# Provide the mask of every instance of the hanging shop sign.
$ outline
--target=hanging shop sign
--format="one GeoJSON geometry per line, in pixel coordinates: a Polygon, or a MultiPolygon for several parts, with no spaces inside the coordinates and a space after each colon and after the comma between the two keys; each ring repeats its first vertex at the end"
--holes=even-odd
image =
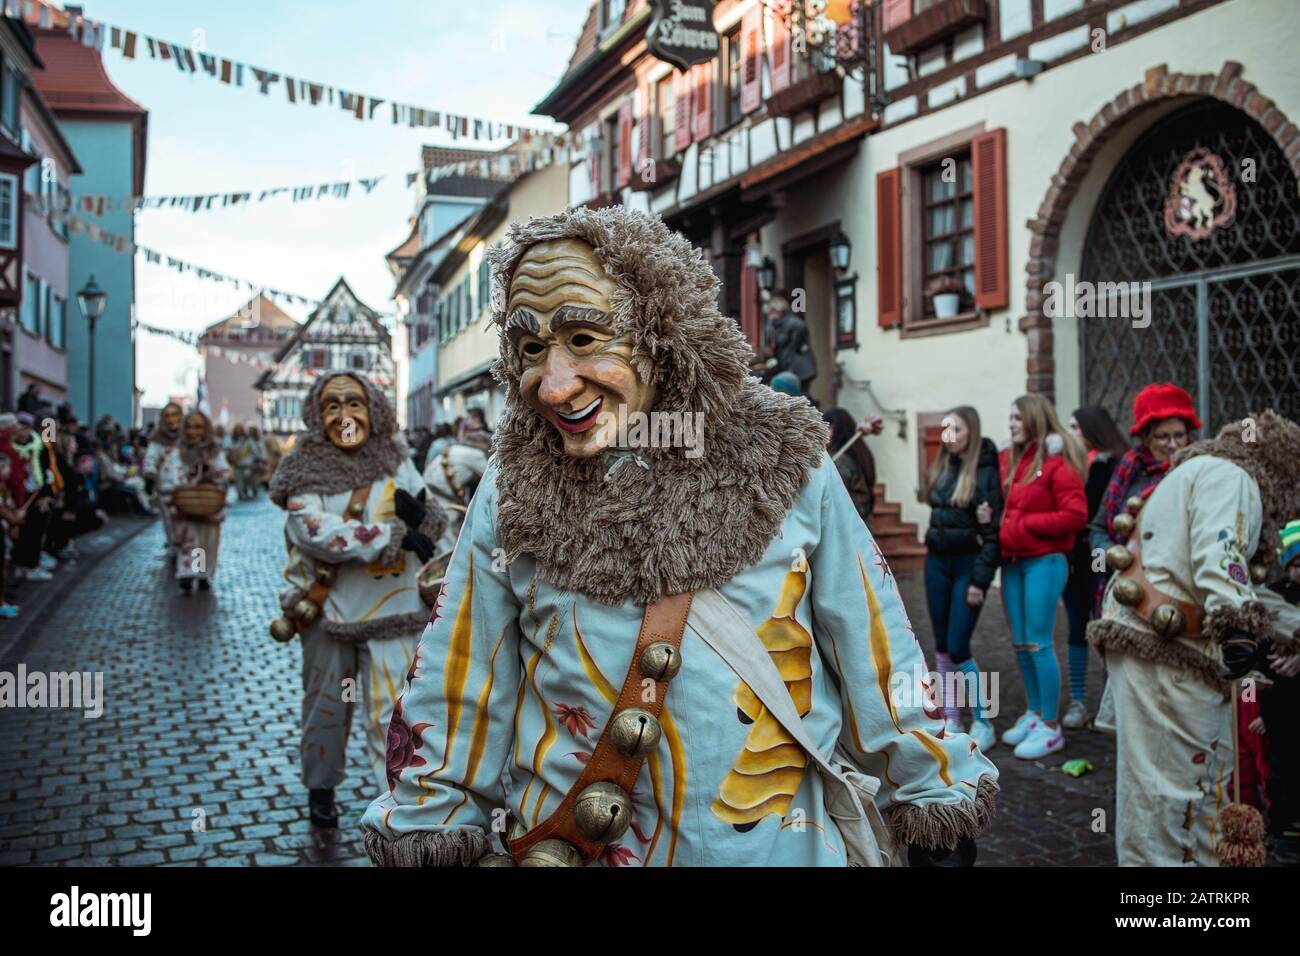
{"type": "Polygon", "coordinates": [[[654,0],[652,18],[647,31],[647,46],[652,55],[673,65],[684,71],[695,65],[707,62],[717,57],[720,46],[720,38],[713,24],[712,16],[714,3],[710,0],[654,0]]]}

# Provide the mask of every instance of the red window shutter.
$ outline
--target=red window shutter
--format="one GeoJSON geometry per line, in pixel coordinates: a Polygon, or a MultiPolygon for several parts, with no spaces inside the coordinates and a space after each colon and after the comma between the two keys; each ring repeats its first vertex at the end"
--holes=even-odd
{"type": "Polygon", "coordinates": [[[884,0],[882,19],[884,31],[888,31],[900,25],[910,19],[912,11],[912,0],[884,0]]]}
{"type": "Polygon", "coordinates": [[[747,114],[757,110],[761,103],[762,10],[762,5],[755,5],[743,18],[741,27],[742,49],[742,78],[740,104],[742,113],[747,114]]]}
{"type": "Polygon", "coordinates": [[[674,102],[674,144],[676,151],[682,152],[692,139],[692,103],[692,86],[693,74],[688,71],[675,73],[674,78],[675,91],[674,102]]]}
{"type": "Polygon", "coordinates": [[[1009,284],[1006,155],[1006,132],[1003,127],[975,137],[972,141],[972,174],[974,186],[975,302],[980,309],[988,310],[1008,307],[1010,295],[1009,284]]]}
{"type": "Polygon", "coordinates": [[[600,127],[599,122],[594,122],[587,128],[588,154],[587,161],[588,165],[589,181],[592,197],[598,196],[601,191],[601,162],[603,151],[600,134],[600,127]]]}
{"type": "Polygon", "coordinates": [[[694,67],[695,78],[694,87],[695,101],[693,131],[695,141],[700,142],[709,137],[712,132],[713,68],[713,61],[694,67]]]}
{"type": "Polygon", "coordinates": [[[902,311],[901,169],[895,168],[877,173],[876,184],[876,224],[878,288],[878,324],[887,329],[901,324],[902,311]]]}
{"type": "Polygon", "coordinates": [[[631,172],[631,140],[633,112],[633,103],[629,96],[620,105],[618,118],[619,128],[618,187],[626,186],[630,180],[631,172]]]}
{"type": "Polygon", "coordinates": [[[774,9],[771,20],[773,33],[772,47],[769,52],[772,94],[787,88],[790,84],[790,55],[791,40],[788,25],[784,18],[782,8],[774,9]]]}

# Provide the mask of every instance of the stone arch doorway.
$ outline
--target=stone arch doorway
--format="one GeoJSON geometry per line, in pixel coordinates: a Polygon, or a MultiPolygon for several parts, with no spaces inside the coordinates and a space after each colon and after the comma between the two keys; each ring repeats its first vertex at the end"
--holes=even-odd
{"type": "MultiPolygon", "coordinates": [[[[1245,413],[1243,405],[1270,404],[1295,418],[1300,412],[1277,400],[1280,392],[1255,387],[1270,371],[1295,374],[1293,359],[1289,369],[1281,368],[1277,356],[1258,354],[1266,336],[1245,320],[1248,312],[1276,317],[1274,332],[1289,337],[1300,336],[1300,270],[1270,287],[1258,278],[1238,277],[1237,286],[1213,287],[1218,296],[1208,295],[1211,280],[1228,276],[1196,274],[1233,266],[1249,268],[1253,262],[1300,253],[1284,243],[1252,258],[1232,250],[1233,226],[1227,224],[1206,239],[1181,238],[1198,253],[1180,261],[1176,237],[1165,237],[1165,247],[1147,258],[1146,272],[1102,251],[1108,238],[1096,219],[1109,201],[1113,218],[1120,202],[1160,208],[1178,161],[1165,171],[1157,160],[1162,144],[1173,152],[1182,122],[1183,146],[1195,140],[1195,122],[1188,110],[1219,108],[1219,118],[1236,117],[1236,140],[1205,144],[1229,153],[1247,148],[1261,155],[1256,177],[1271,176],[1279,203],[1296,203],[1296,179],[1300,174],[1300,131],[1266,98],[1240,78],[1241,66],[1229,61],[1217,75],[1170,74],[1162,67],[1149,71],[1144,83],[1122,92],[1087,124],[1075,123],[1076,142],[1056,172],[1036,216],[1027,224],[1032,234],[1026,282],[1026,314],[1019,325],[1028,336],[1027,389],[1054,397],[1058,369],[1054,354],[1053,321],[1044,308],[1043,285],[1059,274],[1057,259],[1069,206],[1100,150],[1138,114],[1160,109],[1164,114],[1123,154],[1092,212],[1074,212],[1091,218],[1083,257],[1094,281],[1117,280],[1162,280],[1166,286],[1152,312],[1169,342],[1177,340],[1179,323],[1190,324],[1191,363],[1178,379],[1190,378],[1193,392],[1203,387],[1209,370],[1233,387],[1197,396],[1212,426],[1245,413]],[[1133,163],[1156,163],[1160,174],[1146,170],[1146,182],[1133,163]],[[1172,255],[1174,260],[1157,269],[1150,265],[1172,255]],[[1128,192],[1118,183],[1128,169],[1128,192]]],[[[1127,359],[1162,349],[1158,334],[1127,342],[1117,333],[1107,345],[1104,335],[1088,341],[1084,322],[1080,322],[1080,394],[1084,401],[1099,401],[1125,414],[1130,396],[1124,383],[1106,385],[1098,371],[1106,355],[1127,359]]],[[[1255,237],[1277,225],[1261,224],[1259,194],[1243,195],[1241,227],[1255,237]]],[[[1143,239],[1149,253],[1159,244],[1154,222],[1147,220],[1143,239]]],[[[1155,360],[1133,372],[1159,378],[1165,367],[1155,360]]],[[[1282,343],[1282,356],[1294,357],[1296,342],[1282,343]]],[[[1300,403],[1294,384],[1280,393],[1300,403]]],[[[1068,260],[1061,265],[1074,272],[1078,265],[1068,260]]]]}

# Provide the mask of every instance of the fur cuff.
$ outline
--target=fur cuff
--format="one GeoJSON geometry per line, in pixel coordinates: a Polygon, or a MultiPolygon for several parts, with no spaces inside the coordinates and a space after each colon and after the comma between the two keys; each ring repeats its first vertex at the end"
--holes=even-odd
{"type": "Polygon", "coordinates": [[[1223,605],[1216,608],[1205,617],[1202,632],[1204,637],[1219,644],[1237,633],[1242,633],[1258,641],[1273,638],[1275,614],[1258,601],[1249,601],[1239,605],[1223,605]]]}
{"type": "Polygon", "coordinates": [[[886,811],[885,816],[896,842],[901,845],[953,849],[961,839],[976,836],[988,827],[994,815],[996,795],[1000,788],[995,779],[987,775],[980,778],[974,799],[952,803],[900,804],[886,811]]]}
{"type": "Polygon", "coordinates": [[[399,519],[394,518],[388,522],[390,534],[390,541],[381,552],[379,556],[379,561],[383,566],[392,567],[402,563],[403,557],[401,543],[407,532],[407,526],[399,519]]]}
{"type": "Polygon", "coordinates": [[[349,642],[356,642],[419,635],[428,623],[430,615],[427,611],[422,611],[375,618],[357,622],[347,622],[325,621],[322,626],[325,634],[335,640],[349,642]]]}
{"type": "Polygon", "coordinates": [[[444,831],[415,831],[389,840],[376,831],[367,829],[364,838],[364,849],[373,864],[380,867],[437,867],[468,866],[490,851],[487,838],[479,828],[460,828],[444,831]]]}
{"type": "Polygon", "coordinates": [[[1216,659],[1180,641],[1162,639],[1153,633],[1139,630],[1117,621],[1101,619],[1088,623],[1086,632],[1088,641],[1101,652],[1112,650],[1181,670],[1191,674],[1225,695],[1229,693],[1229,686],[1222,667],[1216,659]]]}

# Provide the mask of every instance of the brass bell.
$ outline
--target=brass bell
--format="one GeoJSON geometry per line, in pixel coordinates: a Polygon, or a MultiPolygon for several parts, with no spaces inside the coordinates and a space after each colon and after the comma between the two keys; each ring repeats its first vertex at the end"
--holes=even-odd
{"type": "Polygon", "coordinates": [[[1127,499],[1126,504],[1126,508],[1129,513],[1135,515],[1141,510],[1145,503],[1145,498],[1138,496],[1132,496],[1127,499]]]}
{"type": "Polygon", "coordinates": [[[365,509],[365,503],[363,502],[350,503],[347,510],[350,516],[357,518],[361,517],[364,513],[365,509]]]}
{"type": "Polygon", "coordinates": [[[1123,545],[1114,545],[1106,550],[1105,555],[1107,567],[1114,571],[1123,571],[1131,565],[1133,560],[1133,554],[1123,545]]]}
{"type": "Polygon", "coordinates": [[[611,782],[597,782],[586,787],[577,796],[573,810],[573,817],[575,824],[584,837],[596,843],[606,843],[616,840],[626,832],[631,822],[632,811],[630,798],[624,790],[611,782]]]}
{"type": "Polygon", "coordinates": [[[639,708],[629,708],[622,711],[615,717],[610,729],[610,741],[617,751],[627,757],[641,757],[653,751],[658,745],[661,735],[661,730],[658,720],[649,712],[639,708]]]}
{"type": "Polygon", "coordinates": [[[1252,581],[1256,584],[1264,584],[1267,579],[1270,571],[1266,565],[1257,563],[1250,566],[1250,574],[1252,581]]]}
{"type": "Polygon", "coordinates": [[[523,867],[579,867],[584,865],[581,853],[572,844],[560,839],[546,839],[540,841],[530,848],[519,865],[523,867]]]}
{"type": "Polygon", "coordinates": [[[296,603],[292,611],[293,617],[300,621],[304,627],[309,627],[319,617],[320,609],[318,605],[305,598],[296,603]]]}
{"type": "Polygon", "coordinates": [[[317,565],[315,572],[315,578],[317,582],[328,587],[334,585],[337,575],[337,567],[333,564],[322,564],[317,565]]]}
{"type": "Polygon", "coordinates": [[[1112,522],[1113,529],[1118,533],[1126,538],[1131,535],[1135,527],[1136,523],[1134,516],[1127,513],[1120,513],[1115,516],[1112,522]]]}
{"type": "Polygon", "coordinates": [[[1150,622],[1154,630],[1162,637],[1169,639],[1177,638],[1183,631],[1186,625],[1186,619],[1182,610],[1172,603],[1166,603],[1156,608],[1152,614],[1150,622]]]}
{"type": "Polygon", "coordinates": [[[680,653],[673,645],[665,642],[655,642],[646,647],[641,656],[639,664],[642,673],[660,682],[672,680],[680,670],[681,664],[680,653]]]}
{"type": "Polygon", "coordinates": [[[516,864],[512,857],[507,853],[490,853],[481,857],[471,865],[475,867],[514,867],[516,864]]]}
{"type": "Polygon", "coordinates": [[[270,634],[277,641],[283,643],[292,640],[296,632],[295,626],[292,621],[285,617],[278,617],[270,623],[270,634]]]}
{"type": "Polygon", "coordinates": [[[1142,602],[1144,592],[1140,584],[1132,578],[1120,578],[1115,583],[1113,592],[1117,602],[1133,608],[1142,602]]]}

